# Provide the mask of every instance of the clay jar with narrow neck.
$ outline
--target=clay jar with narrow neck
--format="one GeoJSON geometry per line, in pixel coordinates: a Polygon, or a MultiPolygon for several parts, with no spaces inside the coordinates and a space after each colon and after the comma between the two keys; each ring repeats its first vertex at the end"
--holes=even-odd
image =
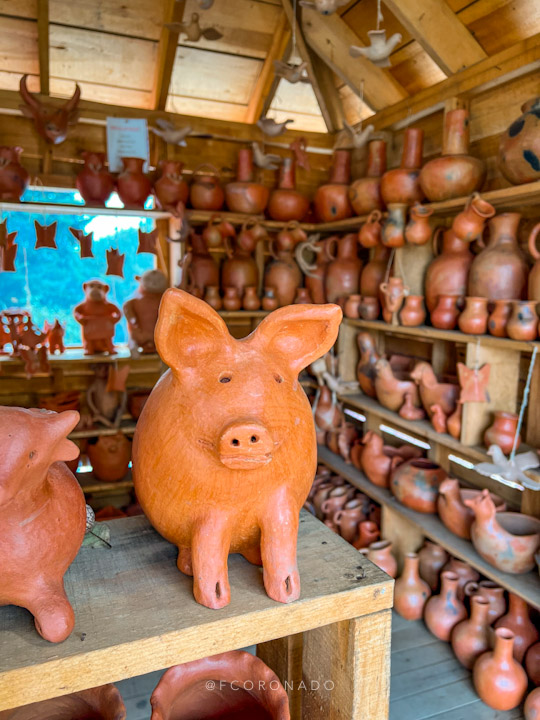
{"type": "Polygon", "coordinates": [[[258,287],[259,277],[259,273],[257,265],[253,257],[253,253],[257,244],[257,240],[253,232],[252,232],[245,223],[234,243],[234,249],[226,238],[225,243],[227,258],[222,265],[221,278],[223,287],[228,287],[235,286],[241,299],[244,294],[245,286],[253,286],[258,287]]]}
{"type": "Polygon", "coordinates": [[[191,249],[181,262],[182,274],[181,288],[192,292],[194,287],[200,292],[200,297],[204,297],[207,286],[219,286],[219,269],[215,261],[209,251],[202,237],[197,234],[191,234],[191,249]]]}
{"type": "Polygon", "coordinates": [[[302,221],[309,209],[309,199],[303,194],[296,189],[295,162],[294,157],[285,157],[279,171],[279,175],[278,188],[273,190],[270,197],[267,209],[268,215],[273,219],[277,221],[287,222],[293,220],[302,221]]]}
{"type": "Polygon", "coordinates": [[[512,312],[512,301],[506,300],[496,300],[493,304],[493,308],[488,319],[488,330],[491,335],[498,337],[507,337],[507,333],[506,329],[508,321],[512,312]]]}
{"type": "Polygon", "coordinates": [[[223,306],[226,311],[236,311],[240,310],[242,305],[242,301],[239,295],[238,288],[235,286],[225,286],[224,289],[223,306]]]}
{"type": "Polygon", "coordinates": [[[383,140],[372,140],[368,146],[368,162],[367,166],[366,177],[354,180],[350,186],[349,191],[349,199],[355,213],[360,216],[365,215],[376,209],[381,210],[384,206],[380,190],[381,178],[386,171],[386,142],[383,140]]]}
{"type": "MultiPolygon", "coordinates": [[[[76,186],[79,192],[85,201],[85,205],[97,207],[104,207],[106,201],[110,196],[114,189],[114,180],[112,175],[105,166],[105,153],[83,151],[82,156],[84,160],[84,167],[77,176],[76,181],[76,186]]],[[[2,184],[0,179],[0,196],[2,196],[1,188],[2,184]]]]}
{"type": "Polygon", "coordinates": [[[513,657],[514,634],[506,628],[499,628],[495,633],[495,645],[493,651],[487,651],[478,658],[473,668],[473,683],[476,691],[482,701],[495,710],[508,711],[518,706],[524,698],[527,687],[527,676],[523,668],[513,657]]]}
{"type": "Polygon", "coordinates": [[[453,629],[451,637],[451,646],[459,662],[468,669],[472,669],[474,663],[478,657],[490,648],[490,629],[488,613],[489,609],[489,602],[480,595],[476,595],[471,598],[471,617],[459,623],[453,629]]]}
{"type": "Polygon", "coordinates": [[[420,575],[428,584],[432,591],[436,591],[440,584],[439,579],[440,574],[449,557],[445,549],[431,541],[425,540],[424,545],[418,554],[419,556],[419,567],[420,575]]]}
{"type": "Polygon", "coordinates": [[[159,207],[166,209],[175,209],[179,202],[185,204],[188,198],[189,190],[187,183],[183,180],[182,173],[183,163],[178,161],[166,160],[160,162],[161,172],[160,176],[154,184],[154,191],[157,198],[159,207]]]}
{"type": "Polygon", "coordinates": [[[405,556],[403,570],[401,575],[396,581],[394,591],[394,608],[397,613],[407,620],[418,620],[422,618],[426,603],[431,594],[430,586],[419,576],[419,556],[413,553],[409,553],[405,556]]]}
{"type": "Polygon", "coordinates": [[[477,595],[484,597],[489,602],[488,615],[489,624],[492,624],[506,612],[505,589],[491,581],[485,580],[478,582],[468,582],[465,586],[464,590],[466,596],[470,597],[477,595]]]}
{"type": "Polygon", "coordinates": [[[262,309],[265,311],[270,312],[278,308],[278,301],[275,295],[275,289],[272,287],[264,287],[264,295],[262,299],[262,309]]]}
{"type": "Polygon", "coordinates": [[[434,251],[437,255],[439,235],[443,232],[442,250],[433,260],[428,267],[425,279],[425,295],[427,308],[430,313],[434,310],[439,295],[456,295],[464,298],[467,293],[467,287],[469,271],[473,258],[468,243],[459,239],[451,229],[447,230],[438,227],[433,236],[434,251]]]}
{"type": "Polygon", "coordinates": [[[280,232],[270,247],[273,260],[266,266],[264,282],[266,286],[274,287],[277,300],[280,307],[286,306],[294,303],[297,291],[302,281],[302,273],[295,260],[293,254],[295,242],[291,232],[280,232]]]}
{"type": "Polygon", "coordinates": [[[192,182],[190,188],[190,200],[191,204],[194,209],[215,211],[219,210],[223,207],[225,200],[225,194],[220,183],[219,171],[216,167],[208,163],[204,163],[196,167],[193,173],[192,182]]]}
{"type": "Polygon", "coordinates": [[[390,576],[394,579],[397,575],[397,562],[391,551],[392,551],[392,542],[383,540],[371,544],[368,548],[367,558],[390,576]]]}
{"type": "Polygon", "coordinates": [[[521,598],[513,593],[509,593],[509,606],[507,614],[496,621],[495,628],[499,628],[503,627],[512,631],[515,637],[514,642],[513,655],[518,662],[522,662],[529,647],[539,640],[539,632],[530,618],[529,608],[526,602],[521,598]]]}
{"type": "Polygon", "coordinates": [[[465,307],[458,320],[458,325],[461,332],[468,334],[480,335],[485,334],[487,330],[488,314],[487,306],[488,300],[484,297],[467,297],[465,307]]]}
{"type": "Polygon", "coordinates": [[[540,686],[540,642],[537,642],[530,646],[526,653],[525,660],[525,668],[530,679],[535,686],[540,686]]]}
{"type": "Polygon", "coordinates": [[[130,158],[121,158],[123,165],[123,169],[117,178],[116,184],[119,197],[126,208],[143,209],[145,202],[151,191],[151,183],[147,176],[143,174],[144,159],[140,158],[130,158]]]}
{"type": "Polygon", "coordinates": [[[435,307],[430,314],[431,323],[434,328],[451,330],[456,327],[460,312],[458,304],[462,298],[458,295],[439,295],[435,307]]]}
{"type": "MultiPolygon", "coordinates": [[[[517,414],[504,411],[495,411],[493,424],[487,428],[484,434],[484,445],[488,448],[492,445],[498,445],[505,455],[509,455],[512,451],[519,418],[517,414]]],[[[521,445],[521,438],[519,435],[516,444],[516,450],[521,445]]]]}
{"type": "Polygon", "coordinates": [[[429,161],[424,166],[420,174],[420,183],[423,191],[428,199],[432,202],[443,201],[453,198],[466,196],[480,189],[485,179],[486,170],[484,162],[468,154],[469,144],[469,110],[459,108],[446,113],[444,121],[442,156],[429,161]]]}
{"type": "Polygon", "coordinates": [[[410,128],[405,131],[403,151],[400,168],[394,169],[386,172],[381,179],[381,194],[385,204],[394,203],[411,205],[424,199],[424,194],[419,181],[420,170],[422,162],[423,144],[423,130],[410,128]]]}
{"type": "Polygon", "coordinates": [[[384,279],[387,269],[390,250],[382,245],[376,245],[370,252],[370,258],[368,262],[362,270],[360,278],[360,293],[362,297],[379,298],[380,294],[380,286],[384,279]]]}
{"type": "Polygon", "coordinates": [[[315,194],[314,203],[316,214],[320,222],[330,222],[348,218],[353,214],[348,195],[348,187],[350,179],[350,152],[346,150],[335,150],[330,175],[329,183],[318,188],[315,194]]]}
{"type": "Polygon", "coordinates": [[[514,185],[532,182],[540,179],[540,97],[536,97],[529,100],[521,107],[522,115],[512,123],[505,133],[501,137],[499,149],[499,168],[506,179],[514,185]]]}
{"type": "Polygon", "coordinates": [[[511,302],[511,313],[506,326],[506,330],[508,337],[514,340],[527,341],[535,340],[538,334],[538,316],[536,312],[536,307],[537,301],[522,301],[516,300],[511,302]]]}
{"type": "Polygon", "coordinates": [[[432,597],[427,601],[424,613],[424,622],[432,634],[442,641],[449,642],[453,628],[468,616],[465,606],[459,599],[457,595],[457,591],[459,579],[456,574],[448,571],[441,572],[441,589],[439,594],[432,597]]]}
{"type": "Polygon", "coordinates": [[[359,292],[360,280],[360,274],[362,267],[362,263],[357,253],[357,235],[352,232],[339,238],[335,238],[328,248],[328,252],[332,259],[327,268],[325,282],[325,291],[327,302],[335,303],[339,297],[345,297],[359,292]],[[337,245],[337,254],[332,254],[332,248],[337,245]]]}
{"type": "Polygon", "coordinates": [[[357,337],[357,342],[360,355],[357,367],[357,378],[362,392],[370,397],[375,398],[376,394],[375,386],[376,372],[375,366],[380,357],[376,350],[373,338],[368,332],[360,332],[357,337]]]}
{"type": "Polygon", "coordinates": [[[250,148],[242,148],[238,154],[237,176],[236,181],[225,184],[225,195],[227,206],[231,212],[235,212],[249,214],[259,214],[263,212],[267,206],[270,192],[268,188],[261,184],[254,181],[253,152],[250,148]]]}

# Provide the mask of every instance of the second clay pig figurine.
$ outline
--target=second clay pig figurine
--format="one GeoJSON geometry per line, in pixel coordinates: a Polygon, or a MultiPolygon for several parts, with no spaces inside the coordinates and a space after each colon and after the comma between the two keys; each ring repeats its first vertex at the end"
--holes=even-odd
{"type": "Polygon", "coordinates": [[[167,277],[162,271],[155,269],[146,271],[140,276],[135,277],[139,280],[139,287],[136,294],[124,303],[123,308],[130,338],[129,346],[132,357],[136,357],[141,353],[145,354],[155,352],[154,335],[155,326],[157,322],[159,307],[162,296],[168,285],[167,277]]]}

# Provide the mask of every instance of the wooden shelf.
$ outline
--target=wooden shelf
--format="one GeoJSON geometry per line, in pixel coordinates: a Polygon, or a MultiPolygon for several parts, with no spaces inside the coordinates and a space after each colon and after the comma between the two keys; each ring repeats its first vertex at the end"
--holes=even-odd
{"type": "MultiPolygon", "coordinates": [[[[100,354],[96,355],[86,355],[82,347],[67,348],[64,353],[60,354],[49,355],[48,360],[51,365],[60,365],[63,363],[67,363],[71,364],[76,363],[105,363],[122,362],[127,361],[131,364],[136,364],[145,361],[156,361],[161,362],[159,355],[155,353],[151,354],[142,354],[135,358],[131,357],[130,351],[127,346],[117,345],[115,355],[100,354]]],[[[0,355],[0,364],[8,364],[23,365],[20,358],[7,355],[0,355]]]]}
{"type": "Polygon", "coordinates": [[[512,575],[499,571],[481,558],[476,552],[471,543],[456,536],[447,529],[436,515],[418,513],[399,503],[390,490],[373,485],[366,476],[351,465],[345,463],[341,457],[334,454],[327,447],[318,446],[318,459],[381,505],[387,505],[421,530],[424,535],[444,547],[449,553],[471,565],[488,578],[521,597],[529,604],[540,609],[540,580],[537,570],[521,575],[512,575]]]}
{"type": "Polygon", "coordinates": [[[222,318],[230,320],[233,319],[243,319],[264,318],[270,313],[266,311],[252,311],[240,310],[238,311],[220,311],[219,314],[222,318]]]}
{"type": "Polygon", "coordinates": [[[114,428],[104,427],[91,428],[87,430],[75,431],[69,434],[68,438],[72,440],[79,439],[90,438],[104,436],[113,436],[118,434],[119,432],[127,435],[131,435],[135,432],[136,422],[131,421],[114,428]]]}
{"type": "Polygon", "coordinates": [[[166,219],[172,217],[169,212],[157,210],[115,208],[98,208],[81,205],[47,203],[25,202],[16,203],[6,202],[0,202],[0,212],[4,213],[7,212],[48,213],[55,215],[101,216],[138,217],[157,219],[166,219]]]}
{"type": "Polygon", "coordinates": [[[98,480],[92,473],[76,473],[76,477],[84,493],[89,494],[114,494],[123,491],[129,491],[133,489],[133,483],[130,469],[124,478],[116,482],[106,482],[98,480]]]}

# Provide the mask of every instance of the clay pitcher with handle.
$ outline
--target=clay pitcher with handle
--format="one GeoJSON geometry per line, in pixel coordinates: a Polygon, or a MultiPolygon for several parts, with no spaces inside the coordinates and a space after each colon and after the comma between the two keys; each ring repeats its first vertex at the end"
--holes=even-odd
{"type": "Polygon", "coordinates": [[[295,249],[295,255],[296,261],[301,270],[304,275],[304,281],[305,287],[309,292],[313,303],[318,304],[324,304],[326,301],[325,288],[325,278],[328,265],[332,259],[328,252],[328,245],[330,238],[321,240],[319,235],[312,235],[304,242],[300,242],[295,249]],[[309,250],[315,253],[315,261],[312,265],[306,261],[305,256],[305,250],[309,250]]]}
{"type": "Polygon", "coordinates": [[[425,298],[427,307],[430,313],[435,309],[438,297],[454,295],[464,298],[467,294],[467,284],[470,266],[473,260],[473,256],[469,249],[469,243],[458,238],[452,229],[446,230],[442,227],[438,227],[434,233],[432,239],[434,252],[436,256],[428,267],[425,280],[425,298]],[[443,232],[442,251],[438,254],[438,242],[441,232],[443,232]]]}
{"type": "Polygon", "coordinates": [[[358,240],[356,233],[349,233],[340,238],[334,237],[329,241],[327,250],[332,259],[327,268],[325,282],[326,298],[328,303],[335,303],[338,298],[359,293],[360,281],[360,275],[362,267],[362,262],[357,253],[358,240]],[[333,256],[332,249],[337,244],[337,253],[333,256]]]}
{"type": "Polygon", "coordinates": [[[534,265],[530,271],[528,281],[528,299],[532,301],[540,302],[540,253],[538,250],[536,242],[537,237],[540,232],[540,222],[535,225],[530,234],[528,240],[528,249],[535,261],[534,265]]]}
{"type": "Polygon", "coordinates": [[[227,258],[222,267],[222,287],[236,287],[241,299],[244,294],[245,287],[250,286],[258,287],[259,273],[257,265],[253,257],[253,253],[258,241],[252,227],[252,221],[246,221],[237,237],[233,248],[228,238],[225,238],[224,243],[227,254],[227,258]]]}

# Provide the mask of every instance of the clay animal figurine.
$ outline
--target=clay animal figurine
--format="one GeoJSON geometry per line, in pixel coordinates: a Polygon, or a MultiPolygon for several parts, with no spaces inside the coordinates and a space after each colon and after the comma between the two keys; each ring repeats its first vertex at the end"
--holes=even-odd
{"type": "Polygon", "coordinates": [[[257,142],[252,142],[253,156],[253,161],[256,166],[262,169],[276,170],[283,159],[278,154],[265,153],[257,142]]]}
{"type": "Polygon", "coordinates": [[[454,413],[460,392],[459,386],[449,383],[439,383],[431,365],[426,362],[418,362],[410,376],[418,385],[422,404],[427,413],[430,418],[436,417],[437,426],[435,429],[439,432],[446,432],[446,420],[443,424],[441,416],[448,417],[454,413]],[[437,406],[437,410],[433,410],[433,406],[437,406]],[[444,429],[437,429],[444,426],[444,429]]]}
{"type": "Polygon", "coordinates": [[[135,276],[139,283],[139,287],[135,295],[124,303],[123,310],[127,323],[130,339],[128,344],[132,358],[141,354],[155,353],[154,331],[158,316],[159,306],[163,294],[168,286],[168,279],[162,271],[156,269],[146,271],[140,276],[135,276]]]}
{"type": "Polygon", "coordinates": [[[457,363],[458,376],[461,389],[459,403],[472,402],[489,402],[490,398],[488,388],[491,366],[490,364],[485,364],[480,368],[469,368],[462,363],[457,363]]]}
{"type": "Polygon", "coordinates": [[[77,107],[81,94],[80,88],[77,83],[73,96],[62,105],[44,104],[27,89],[26,80],[29,75],[23,75],[20,81],[20,94],[24,104],[20,106],[22,113],[33,120],[37,131],[47,142],[57,146],[66,139],[70,126],[75,124],[78,116],[77,107]]]}
{"type": "Polygon", "coordinates": [[[133,476],[138,499],[155,529],[179,548],[178,569],[194,577],[194,598],[206,607],[221,608],[229,603],[230,593],[227,572],[228,553],[241,553],[251,562],[264,565],[263,581],[268,595],[279,602],[292,602],[300,596],[300,581],[296,563],[296,543],[300,510],[309,493],[317,465],[316,440],[311,407],[298,381],[299,372],[330,349],[335,342],[342,315],[340,307],[329,305],[295,305],[278,309],[266,317],[251,335],[241,341],[231,337],[224,321],[209,305],[180,290],[171,287],[163,296],[155,334],[156,348],[169,369],[154,388],[139,418],[133,444],[133,476]]]}
{"type": "Polygon", "coordinates": [[[57,350],[61,354],[65,352],[63,340],[65,333],[65,328],[60,323],[58,319],[55,319],[54,325],[51,325],[46,321],[44,329],[47,339],[48,346],[50,354],[56,354],[57,350]]]}
{"type": "Polygon", "coordinates": [[[375,432],[370,430],[364,436],[363,440],[364,448],[362,454],[362,467],[369,480],[375,485],[388,488],[392,470],[405,460],[420,457],[422,454],[421,449],[406,445],[396,448],[384,445],[382,436],[375,432]]]}
{"type": "Polygon", "coordinates": [[[294,122],[292,119],[287,119],[281,123],[277,123],[273,118],[264,117],[259,119],[256,124],[263,132],[265,134],[271,137],[276,137],[284,133],[287,128],[287,124],[294,122]]]}
{"type": "Polygon", "coordinates": [[[294,84],[299,82],[310,83],[309,77],[307,75],[307,62],[303,62],[299,65],[286,63],[280,60],[274,60],[274,69],[276,77],[286,79],[289,83],[294,84]]]}
{"type": "Polygon", "coordinates": [[[127,395],[125,388],[119,392],[110,388],[109,381],[109,365],[104,363],[100,363],[95,366],[95,376],[86,393],[87,403],[90,410],[93,422],[98,422],[107,427],[111,428],[119,426],[127,405],[127,395]]]}
{"type": "Polygon", "coordinates": [[[349,0],[300,0],[300,5],[305,7],[312,8],[316,10],[323,15],[330,15],[337,11],[341,7],[347,4],[349,0]]]}
{"type": "Polygon", "coordinates": [[[154,134],[160,137],[168,144],[184,147],[187,145],[185,139],[193,132],[193,128],[189,126],[178,127],[168,120],[164,118],[157,118],[156,120],[157,128],[151,126],[150,129],[154,134]]]}
{"type": "Polygon", "coordinates": [[[375,366],[376,377],[375,382],[375,386],[377,398],[383,406],[395,412],[399,411],[404,403],[406,394],[408,394],[412,403],[415,408],[420,408],[420,400],[417,387],[413,381],[397,379],[388,360],[380,357],[375,366]]]}
{"type": "Polygon", "coordinates": [[[375,384],[376,374],[375,366],[380,357],[376,349],[373,337],[368,332],[360,332],[357,337],[357,342],[360,355],[359,361],[357,367],[357,378],[362,392],[370,397],[375,398],[376,394],[375,384]]]}
{"type": "Polygon", "coordinates": [[[203,37],[207,40],[213,41],[221,39],[223,35],[213,27],[201,28],[200,22],[200,17],[198,13],[192,13],[191,18],[189,22],[170,23],[165,26],[172,31],[178,32],[180,36],[185,34],[185,39],[190,42],[196,43],[203,37]]]}
{"type": "Polygon", "coordinates": [[[340,148],[348,148],[359,149],[365,146],[368,142],[375,129],[374,125],[370,124],[363,128],[356,129],[350,125],[344,119],[343,123],[345,131],[349,139],[349,143],[345,144],[342,144],[339,137],[333,149],[340,148]]]}
{"type": "Polygon", "coordinates": [[[388,67],[391,65],[389,57],[396,47],[402,40],[402,35],[398,33],[393,34],[387,41],[386,36],[386,29],[368,31],[368,35],[370,39],[370,46],[366,47],[362,47],[353,45],[349,47],[349,52],[352,57],[358,57],[362,56],[368,59],[375,65],[379,67],[388,67]]]}
{"type": "Polygon", "coordinates": [[[109,290],[109,286],[97,279],[83,283],[83,288],[85,295],[85,301],[74,308],[74,317],[80,324],[82,328],[82,337],[85,354],[90,355],[102,353],[116,354],[113,343],[114,330],[115,324],[121,319],[121,313],[119,307],[107,301],[107,294],[109,290]]]}
{"type": "Polygon", "coordinates": [[[76,460],[80,451],[74,443],[66,438],[79,421],[79,413],[75,411],[56,413],[51,411],[0,406],[0,450],[3,459],[0,474],[0,605],[11,604],[26,608],[34,616],[36,629],[41,636],[51,642],[61,642],[69,636],[74,626],[74,613],[64,590],[63,577],[76,555],[84,538],[86,523],[86,507],[83,491],[63,461],[76,460]]]}

